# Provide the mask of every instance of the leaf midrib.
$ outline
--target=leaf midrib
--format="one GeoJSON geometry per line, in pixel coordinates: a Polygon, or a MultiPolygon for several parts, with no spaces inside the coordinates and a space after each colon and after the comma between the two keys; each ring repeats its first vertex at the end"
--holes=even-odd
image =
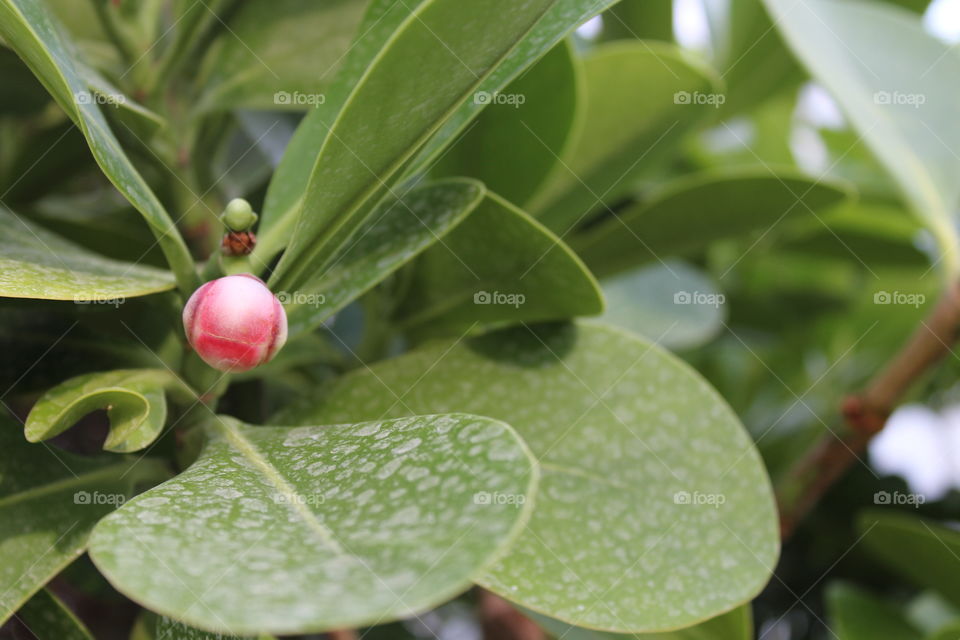
{"type": "Polygon", "coordinates": [[[271,485],[287,498],[286,502],[321,539],[333,552],[344,556],[348,555],[337,541],[331,529],[322,523],[312,511],[306,506],[306,502],[296,490],[276,469],[259,450],[254,443],[244,436],[233,422],[218,416],[212,420],[219,430],[233,447],[255,466],[271,485]]]}

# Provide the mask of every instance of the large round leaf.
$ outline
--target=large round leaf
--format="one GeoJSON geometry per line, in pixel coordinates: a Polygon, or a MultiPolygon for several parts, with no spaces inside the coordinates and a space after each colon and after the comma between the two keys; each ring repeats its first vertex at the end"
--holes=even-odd
{"type": "Polygon", "coordinates": [[[590,324],[518,328],[463,341],[430,343],[411,353],[345,377],[325,395],[283,417],[305,423],[336,422],[458,410],[509,420],[540,460],[543,476],[535,510],[527,529],[505,558],[480,580],[483,585],[526,607],[576,625],[625,632],[673,629],[713,617],[752,598],[765,584],[777,559],[779,535],[771,487],[755,447],[728,406],[693,370],[652,344],[614,329],[590,324]]]}
{"type": "Polygon", "coordinates": [[[324,427],[250,427],[225,416],[210,420],[212,438],[194,464],[178,477],[137,497],[97,525],[91,538],[90,555],[103,574],[123,593],[152,610],[206,630],[240,634],[269,633],[292,634],[351,627],[407,617],[437,605],[466,588],[523,526],[538,473],[525,445],[508,426],[492,419],[458,414],[324,427]]]}

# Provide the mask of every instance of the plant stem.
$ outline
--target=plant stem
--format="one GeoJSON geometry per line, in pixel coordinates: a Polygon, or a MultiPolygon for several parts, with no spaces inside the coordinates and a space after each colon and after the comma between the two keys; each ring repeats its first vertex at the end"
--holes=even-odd
{"type": "Polygon", "coordinates": [[[120,52],[127,64],[131,64],[137,59],[133,48],[131,44],[121,31],[121,27],[117,23],[116,18],[107,5],[107,0],[91,0],[100,23],[105,33],[110,39],[120,52]]]}
{"type": "Polygon", "coordinates": [[[850,432],[841,437],[829,433],[800,460],[787,477],[778,495],[781,508],[781,532],[784,539],[789,538],[798,524],[835,482],[841,477],[866,449],[873,437],[883,429],[890,414],[914,383],[951,351],[951,345],[957,340],[960,327],[960,281],[948,286],[934,308],[896,355],[871,380],[862,392],[846,397],[841,410],[850,432]]]}

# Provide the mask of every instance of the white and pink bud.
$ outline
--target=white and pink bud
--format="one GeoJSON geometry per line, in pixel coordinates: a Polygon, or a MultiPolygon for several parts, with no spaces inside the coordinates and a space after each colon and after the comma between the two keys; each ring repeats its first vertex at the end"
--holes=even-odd
{"type": "Polygon", "coordinates": [[[206,283],[193,293],[183,310],[184,329],[189,343],[201,358],[213,368],[227,372],[243,372],[270,361],[284,344],[287,337],[287,317],[282,305],[260,279],[248,274],[223,277],[206,283]]]}

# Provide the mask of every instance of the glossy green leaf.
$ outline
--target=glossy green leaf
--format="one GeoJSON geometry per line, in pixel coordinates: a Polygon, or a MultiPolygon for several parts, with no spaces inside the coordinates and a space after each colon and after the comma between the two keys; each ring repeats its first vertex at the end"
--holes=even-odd
{"type": "Polygon", "coordinates": [[[900,187],[908,204],[936,235],[944,256],[945,272],[954,275],[960,270],[960,254],[954,216],[960,197],[960,159],[954,150],[960,147],[960,128],[955,126],[955,117],[960,107],[960,88],[955,80],[960,74],[960,52],[925,32],[919,16],[881,2],[837,2],[813,0],[795,3],[791,0],[763,0],[790,46],[818,81],[825,85],[846,113],[848,119],[900,187]]]}
{"type": "Polygon", "coordinates": [[[97,567],[123,593],[152,610],[207,630],[239,634],[265,632],[288,634],[352,627],[406,617],[430,608],[466,589],[472,578],[490,564],[526,522],[538,473],[525,445],[507,425],[488,418],[458,414],[344,425],[295,428],[246,426],[226,416],[209,421],[212,438],[194,465],[171,481],[139,496],[102,521],[94,530],[89,551],[97,567]],[[484,501],[484,495],[509,497],[509,503],[484,501]]]}
{"type": "Polygon", "coordinates": [[[80,457],[42,445],[29,444],[24,440],[20,429],[5,418],[0,420],[0,520],[0,625],[55,575],[84,552],[90,530],[104,516],[129,497],[132,488],[138,481],[159,479],[164,473],[162,467],[150,459],[136,460],[113,457],[98,459],[80,457]]]}
{"type": "MultiPolygon", "coordinates": [[[[319,150],[329,137],[329,129],[353,88],[413,10],[426,5],[424,0],[416,6],[396,0],[377,0],[372,3],[358,31],[362,36],[353,43],[338,78],[327,91],[324,105],[308,113],[290,144],[271,182],[264,208],[260,240],[256,255],[265,263],[288,242],[293,231],[319,150]]],[[[478,74],[476,86],[460,97],[453,109],[442,118],[441,127],[433,133],[425,147],[405,165],[405,173],[410,174],[425,170],[458,136],[486,105],[472,98],[479,93],[494,94],[500,91],[586,19],[614,4],[617,0],[551,0],[546,3],[536,3],[545,7],[545,12],[532,28],[513,45],[487,74],[478,74]]],[[[437,75],[432,80],[445,83],[445,93],[454,87],[437,75]]],[[[498,32],[498,39],[522,25],[517,23],[508,30],[498,32]]],[[[485,28],[497,33],[495,22],[485,21],[485,28]]],[[[395,118],[406,119],[403,110],[390,113],[395,118]]],[[[425,70],[416,68],[410,77],[418,77],[425,70]]],[[[460,41],[459,46],[469,46],[470,38],[460,41]]],[[[479,3],[471,11],[484,9],[485,3],[479,3]]],[[[523,7],[524,14],[535,8],[531,5],[523,7]]],[[[464,13],[454,20],[466,20],[464,13]]],[[[390,183],[386,176],[380,174],[380,178],[390,183]]]]}
{"type": "Polygon", "coordinates": [[[753,625],[750,606],[745,605],[702,623],[679,630],[648,634],[633,634],[627,635],[574,627],[556,620],[537,614],[528,614],[555,638],[565,640],[625,640],[629,639],[640,640],[753,640],[753,625]]]}
{"type": "Polygon", "coordinates": [[[414,190],[399,200],[385,203],[358,234],[356,241],[345,247],[326,271],[296,292],[277,292],[288,313],[289,333],[293,336],[317,327],[325,320],[423,251],[433,243],[445,244],[443,237],[473,211],[484,198],[485,190],[481,183],[465,179],[449,179],[430,183],[414,190]]]}
{"type": "Polygon", "coordinates": [[[585,324],[517,328],[465,340],[433,342],[406,355],[345,376],[322,396],[304,400],[304,406],[290,409],[282,417],[310,424],[444,411],[455,408],[510,421],[539,459],[543,474],[534,513],[522,537],[479,583],[508,599],[571,624],[622,632],[647,632],[691,625],[750,600],[765,584],[776,561],[779,543],[777,517],[769,482],[754,445],[730,409],[696,373],[674,357],[647,342],[609,327],[585,324]]]}
{"type": "Polygon", "coordinates": [[[399,312],[399,324],[415,334],[435,336],[442,334],[459,335],[471,328],[562,319],[599,314],[603,309],[603,299],[597,282],[576,255],[550,231],[496,194],[489,194],[471,215],[445,238],[431,247],[416,263],[407,299],[399,312]]]}
{"type": "Polygon", "coordinates": [[[862,544],[885,564],[915,584],[933,589],[955,605],[960,605],[960,533],[930,520],[894,512],[869,511],[861,515],[858,525],[864,535],[862,544]]]}
{"type": "MultiPolygon", "coordinates": [[[[64,110],[78,125],[86,137],[94,157],[108,179],[140,212],[149,225],[175,274],[179,285],[185,292],[194,290],[198,282],[190,254],[171,217],[126,155],[110,129],[101,108],[73,60],[77,57],[74,48],[52,16],[38,0],[1,0],[0,5],[0,34],[23,59],[64,110]]],[[[115,108],[108,103],[104,108],[115,108]]]]}
{"type": "Polygon", "coordinates": [[[314,0],[277,0],[268,3],[258,2],[242,3],[229,20],[229,30],[224,30],[208,50],[198,82],[204,87],[197,109],[203,111],[214,109],[254,108],[275,110],[282,109],[309,110],[322,98],[324,87],[332,81],[349,46],[366,4],[363,0],[336,0],[321,2],[314,0]]]}
{"type": "Polygon", "coordinates": [[[919,630],[913,627],[893,604],[875,597],[855,587],[841,583],[834,583],[827,589],[826,596],[829,616],[832,622],[831,627],[836,634],[839,640],[919,640],[923,637],[919,630]]]}
{"type": "Polygon", "coordinates": [[[554,0],[534,0],[506,5],[499,0],[425,0],[414,6],[360,78],[329,127],[329,133],[320,149],[291,241],[269,281],[280,288],[296,286],[328,264],[399,177],[399,170],[463,101],[471,98],[482,81],[529,31],[554,0]]]}
{"type": "Polygon", "coordinates": [[[716,240],[739,237],[752,233],[769,233],[786,219],[812,217],[850,196],[844,184],[809,178],[794,171],[771,172],[767,169],[708,173],[678,179],[647,201],[636,205],[602,222],[571,241],[571,245],[596,274],[603,276],[619,272],[637,265],[700,251],[716,240]]]}
{"type": "Polygon", "coordinates": [[[125,298],[145,295],[171,289],[175,286],[170,272],[144,266],[107,259],[92,253],[29,222],[19,216],[0,207],[0,297],[31,298],[121,304],[125,298]]]}
{"type": "Polygon", "coordinates": [[[552,230],[563,233],[620,198],[631,189],[635,180],[651,167],[677,151],[677,141],[706,115],[717,110],[707,101],[720,99],[713,72],[695,58],[668,44],[622,41],[598,46],[584,61],[585,105],[583,123],[563,158],[564,162],[545,189],[530,206],[532,212],[552,230]]]}
{"type": "Polygon", "coordinates": [[[110,431],[104,443],[104,450],[125,453],[140,450],[152,443],[162,431],[167,413],[165,387],[179,385],[172,373],[167,370],[151,369],[135,369],[86,374],[70,379],[48,391],[36,403],[27,418],[24,433],[30,442],[37,442],[51,438],[71,427],[83,416],[97,409],[106,409],[110,422],[110,431]]]}
{"type": "Polygon", "coordinates": [[[713,338],[722,328],[726,314],[725,297],[705,274],[686,263],[676,260],[668,260],[663,264],[653,264],[606,279],[601,283],[607,309],[600,320],[644,336],[666,348],[679,349],[695,347],[713,338]]]}
{"type": "Polygon", "coordinates": [[[15,615],[35,637],[40,639],[75,640],[94,640],[93,636],[80,620],[54,595],[48,589],[44,589],[35,594],[15,615]]]}
{"type": "Polygon", "coordinates": [[[436,175],[467,176],[479,179],[492,191],[518,206],[523,206],[552,172],[559,170],[558,163],[573,129],[581,92],[579,77],[579,64],[569,43],[564,41],[518,79],[497,94],[478,94],[490,103],[462,137],[443,154],[433,171],[436,175]]]}

